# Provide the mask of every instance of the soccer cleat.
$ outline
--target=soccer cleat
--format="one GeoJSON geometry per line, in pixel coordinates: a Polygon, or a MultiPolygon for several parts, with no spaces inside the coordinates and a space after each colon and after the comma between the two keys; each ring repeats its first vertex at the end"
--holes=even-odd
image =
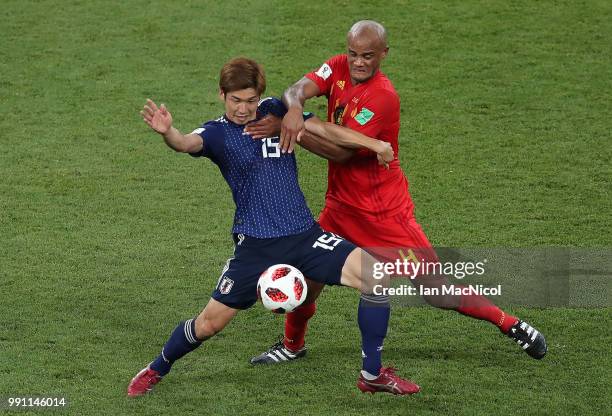
{"type": "Polygon", "coordinates": [[[273,345],[266,352],[254,357],[250,361],[251,365],[268,364],[275,364],[295,360],[303,357],[306,355],[307,351],[305,346],[297,351],[292,351],[286,348],[283,342],[283,338],[273,345]]]}
{"type": "Polygon", "coordinates": [[[545,338],[540,332],[526,322],[519,320],[511,327],[508,333],[508,336],[517,342],[530,357],[537,359],[541,359],[546,355],[547,349],[545,338]]]}
{"type": "Polygon", "coordinates": [[[161,381],[162,378],[157,371],[150,369],[148,365],[138,373],[131,381],[128,387],[127,392],[128,396],[132,397],[144,395],[151,391],[154,385],[161,381]]]}
{"type": "Polygon", "coordinates": [[[361,373],[357,382],[357,386],[361,391],[365,393],[367,392],[373,394],[379,392],[384,392],[396,395],[406,395],[418,393],[420,391],[420,387],[411,381],[403,379],[395,374],[395,368],[387,367],[382,367],[379,376],[373,380],[366,380],[361,373]]]}

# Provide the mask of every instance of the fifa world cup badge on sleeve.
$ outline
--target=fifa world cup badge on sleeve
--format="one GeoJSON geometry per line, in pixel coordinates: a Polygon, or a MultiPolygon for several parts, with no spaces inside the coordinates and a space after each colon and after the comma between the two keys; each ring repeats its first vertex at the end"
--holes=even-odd
{"type": "Polygon", "coordinates": [[[330,66],[326,63],[324,63],[319,69],[315,74],[324,80],[327,80],[332,73],[332,70],[330,66]]]}

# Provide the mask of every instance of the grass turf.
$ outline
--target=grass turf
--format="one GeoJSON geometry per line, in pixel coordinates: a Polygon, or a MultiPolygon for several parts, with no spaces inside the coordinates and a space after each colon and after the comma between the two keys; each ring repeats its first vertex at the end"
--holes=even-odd
{"type": "MultiPolygon", "coordinates": [[[[610,309],[511,308],[547,333],[551,354],[542,362],[531,361],[490,325],[429,308],[395,309],[384,359],[424,387],[420,395],[407,398],[361,395],[354,386],[360,356],[354,294],[342,289],[328,289],[311,324],[309,358],[290,366],[250,369],[247,359],[269,345],[282,322],[259,306],[239,316],[226,331],[175,366],[175,371],[148,397],[130,401],[124,396],[128,380],[155,355],[177,321],[195,314],[204,304],[232,247],[229,235],[233,210],[230,193],[214,165],[170,152],[137,115],[147,96],[168,104],[178,127],[186,131],[223,112],[215,94],[219,67],[230,57],[244,54],[263,62],[268,74],[268,93],[274,95],[333,54],[343,52],[345,31],[359,18],[376,18],[389,28],[391,51],[383,66],[402,97],[401,161],[410,181],[419,220],[434,245],[461,247],[610,247],[610,188],[612,59],[610,2],[357,2],[292,4],[288,2],[157,2],[3,1],[0,54],[0,247],[2,295],[0,309],[0,395],[66,395],[73,414],[211,413],[402,414],[490,414],[495,413],[602,414],[609,404],[610,354],[610,309]]],[[[299,151],[301,183],[313,212],[321,209],[325,187],[325,161],[299,151]]],[[[325,102],[320,99],[309,107],[323,117],[325,102]]]]}

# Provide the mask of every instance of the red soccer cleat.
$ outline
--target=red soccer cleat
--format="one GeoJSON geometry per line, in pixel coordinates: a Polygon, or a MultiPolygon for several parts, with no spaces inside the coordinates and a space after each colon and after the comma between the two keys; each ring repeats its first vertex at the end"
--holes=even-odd
{"type": "Polygon", "coordinates": [[[377,392],[384,392],[391,393],[395,395],[405,395],[417,393],[420,391],[420,387],[416,384],[410,381],[401,378],[395,374],[395,368],[387,367],[383,367],[377,379],[371,380],[366,380],[361,373],[356,386],[364,393],[368,392],[373,394],[377,392]]]}
{"type": "Polygon", "coordinates": [[[161,381],[161,377],[157,371],[151,369],[147,366],[138,373],[131,381],[128,387],[127,392],[128,396],[132,397],[144,395],[151,391],[154,385],[161,381]]]}

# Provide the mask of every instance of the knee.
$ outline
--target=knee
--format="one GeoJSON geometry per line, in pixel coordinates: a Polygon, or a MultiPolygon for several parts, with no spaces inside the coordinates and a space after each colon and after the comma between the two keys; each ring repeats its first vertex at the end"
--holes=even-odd
{"type": "Polygon", "coordinates": [[[196,320],[195,330],[196,332],[196,337],[201,340],[204,340],[212,337],[223,330],[223,326],[217,323],[213,319],[209,319],[200,315],[196,320]]]}

